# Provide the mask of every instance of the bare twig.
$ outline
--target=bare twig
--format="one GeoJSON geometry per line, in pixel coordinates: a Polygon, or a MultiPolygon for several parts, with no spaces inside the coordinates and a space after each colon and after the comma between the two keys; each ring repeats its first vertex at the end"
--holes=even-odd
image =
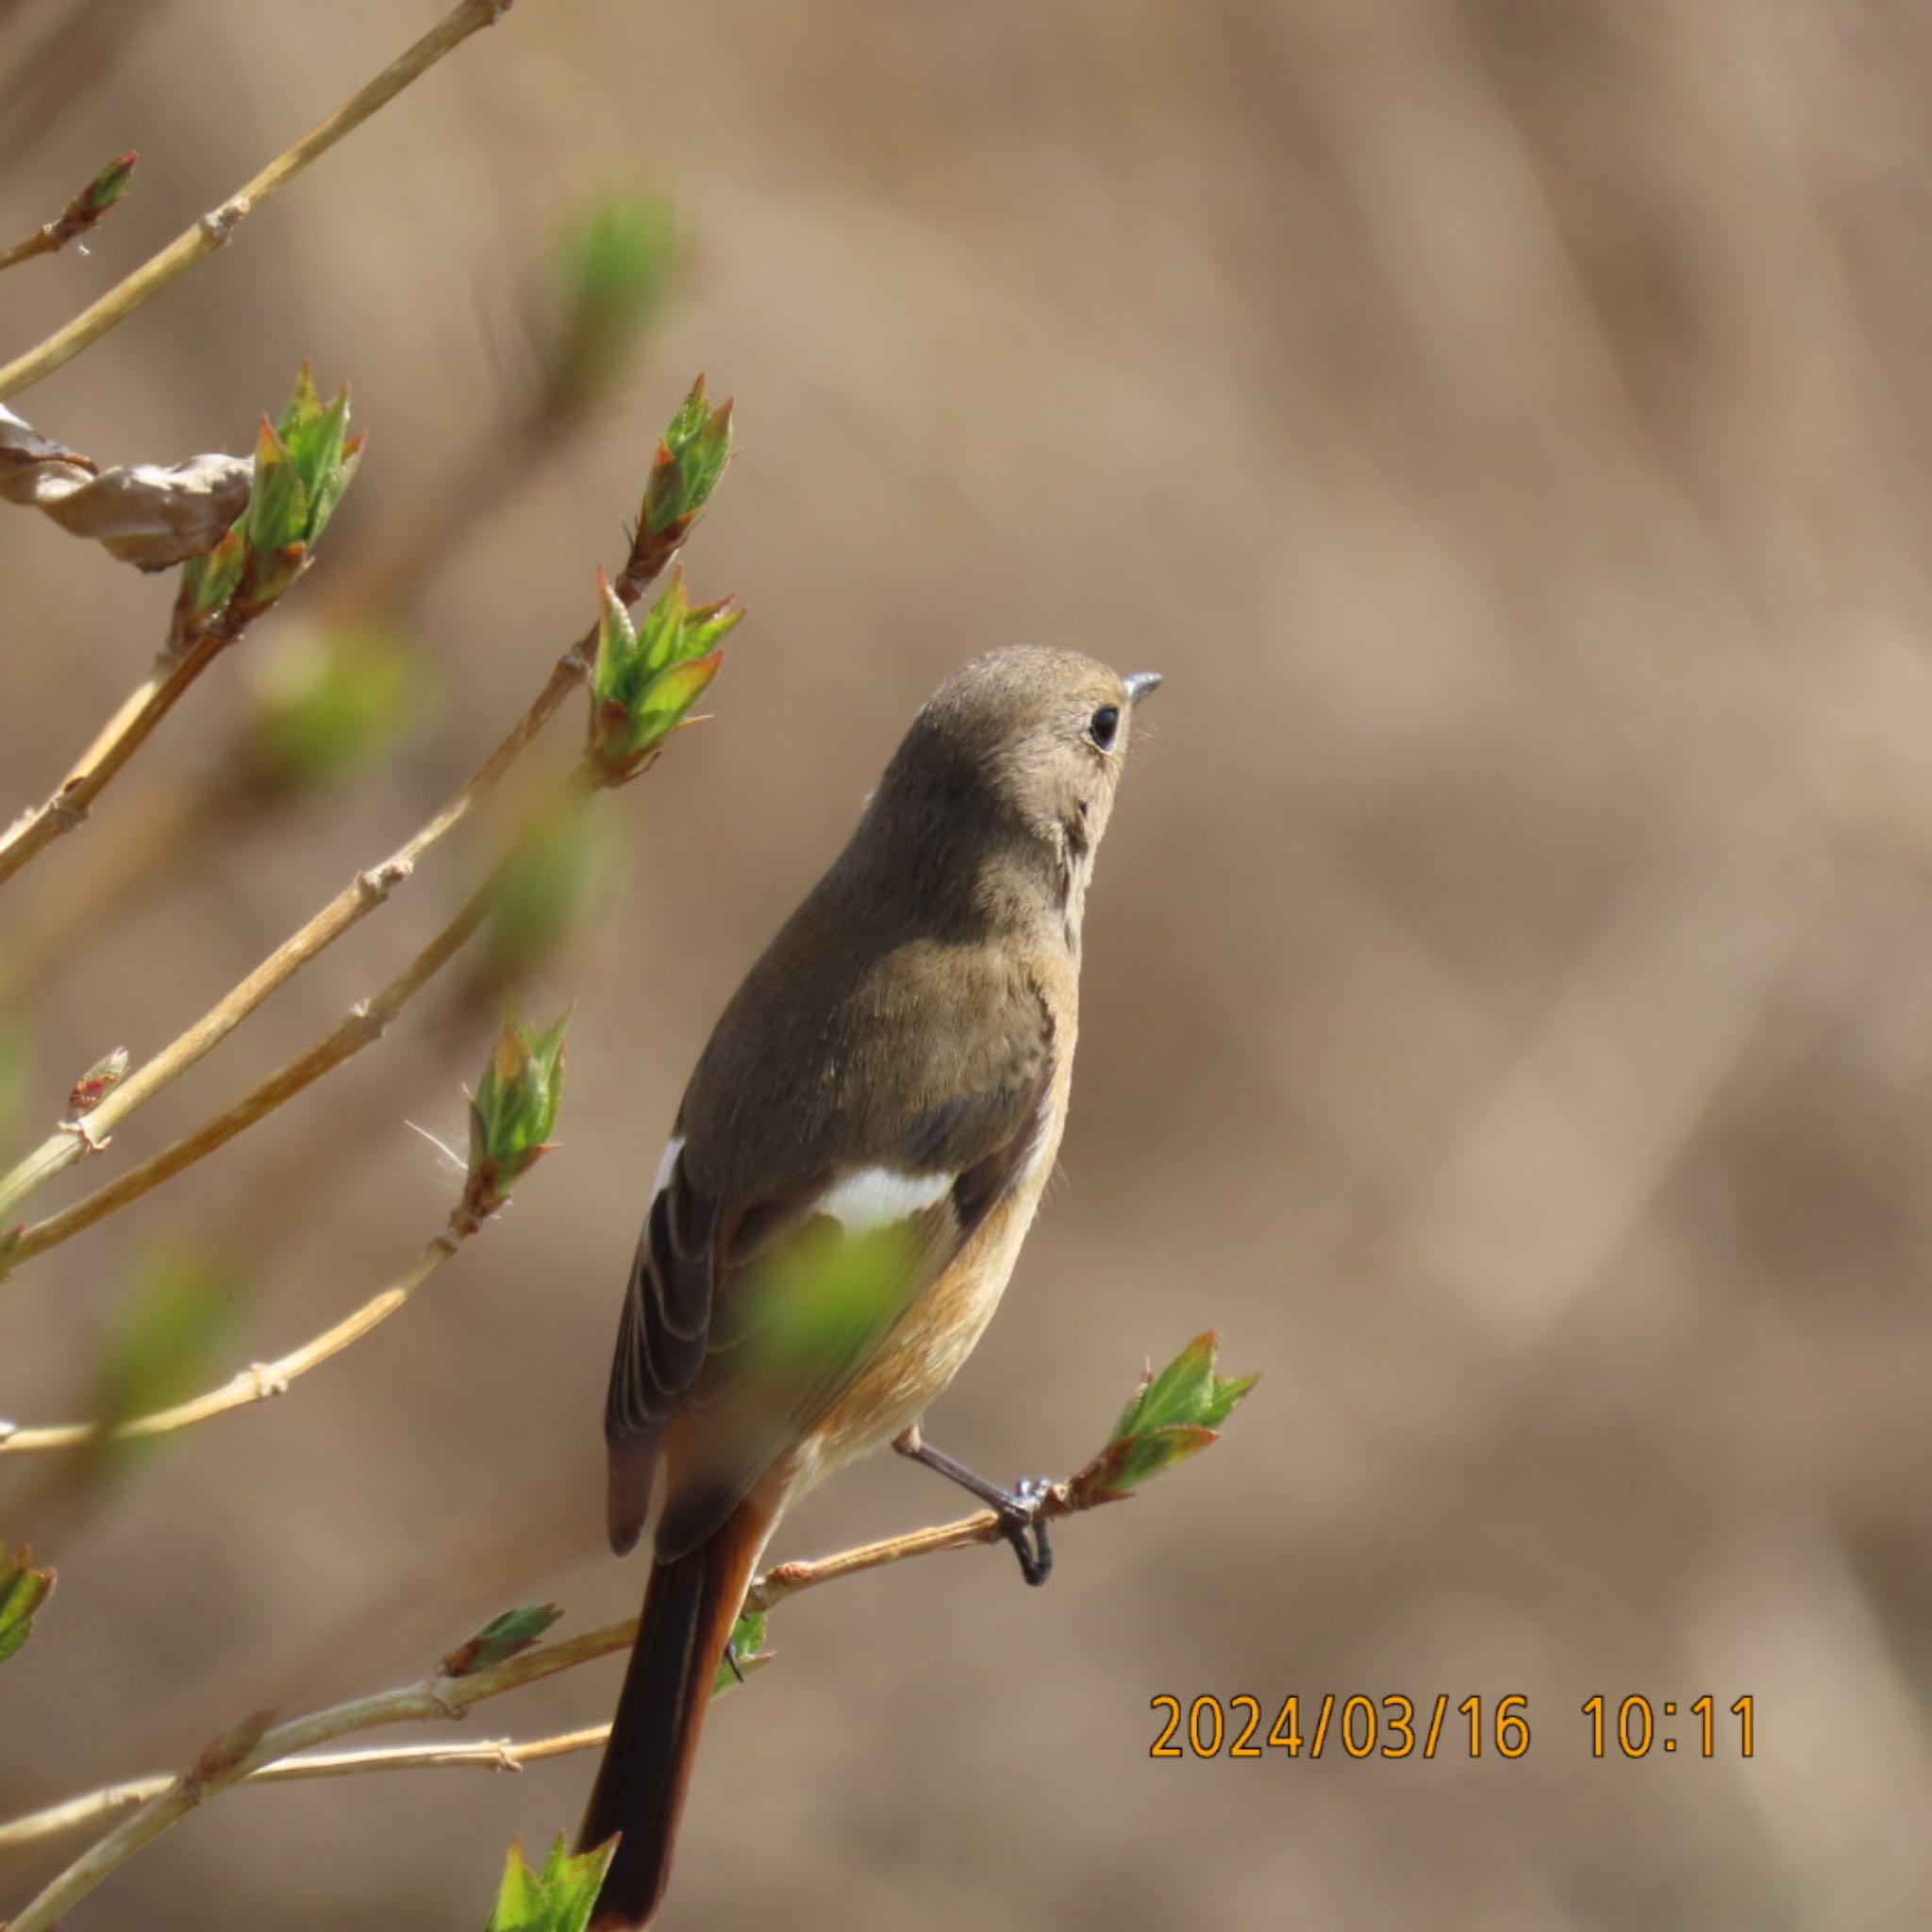
{"type": "MultiPolygon", "coordinates": [[[[192,1772],[165,1780],[144,1779],[106,1789],[0,1825],[0,1844],[22,1843],[91,1822],[138,1800],[141,1807],[77,1857],[7,1925],[7,1932],[49,1932],[76,1903],[208,1798],[237,1784],[261,1779],[341,1774],[451,1760],[435,1757],[400,1759],[392,1753],[346,1754],[334,1761],[291,1760],[296,1754],[344,1737],[398,1723],[460,1718],[472,1706],[606,1656],[629,1650],[639,1627],[634,1617],[525,1652],[475,1674],[454,1678],[438,1674],[407,1687],[346,1702],[231,1740],[229,1748],[211,1746],[192,1772]]],[[[996,1541],[1003,1535],[999,1517],[990,1509],[958,1522],[874,1543],[814,1562],[783,1565],[752,1585],[746,1606],[760,1608],[823,1583],[905,1559],[996,1541]]],[[[591,1746],[602,1733],[588,1730],[518,1748],[525,1760],[591,1746]]],[[[1066,1485],[1056,1485],[1043,1499],[1041,1515],[1058,1518],[1093,1505],[1076,1500],[1066,1485]]],[[[499,1761],[496,1746],[478,1746],[481,1761],[499,1761]]]]}
{"type": "Polygon", "coordinates": [[[256,1364],[207,1393],[106,1429],[92,1423],[21,1427],[0,1420],[0,1456],[80,1448],[104,1438],[113,1441],[143,1439],[179,1431],[215,1417],[285,1393],[291,1383],[353,1344],[393,1316],[481,1224],[479,1218],[459,1212],[425,1248],[405,1274],[358,1309],[303,1345],[274,1361],[256,1364]]]}
{"type": "MultiPolygon", "coordinates": [[[[189,1031],[126,1078],[82,1122],[68,1122],[0,1182],[0,1230],[16,1206],[45,1179],[102,1146],[115,1124],[204,1054],[295,970],[367,911],[412,869],[416,854],[456,820],[506,769],[589,671],[600,633],[595,625],[557,664],[543,691],[500,747],[437,819],[375,874],[365,874],[189,1031]]],[[[210,1154],[382,1035],[392,1018],[484,924],[514,853],[494,869],[453,920],[375,997],[353,1009],[331,1032],[232,1107],[116,1180],[39,1224],[0,1232],[0,1278],[21,1262],[68,1239],[210,1154]]],[[[631,606],[675,555],[676,546],[640,529],[625,566],[608,591],[618,606],[631,606]]],[[[593,745],[573,773],[568,788],[589,790],[628,782],[658,756],[655,749],[622,768],[608,764],[593,745]]],[[[691,615],[709,618],[722,605],[691,615]]]]}
{"type": "MultiPolygon", "coordinates": [[[[542,690],[503,741],[432,819],[388,858],[362,873],[188,1029],[127,1076],[88,1119],[89,1137],[69,1126],[57,1131],[0,1179],[0,1226],[37,1188],[104,1143],[116,1125],[188,1070],[307,964],[385,901],[395,887],[409,878],[418,860],[488,796],[588,674],[597,633],[594,626],[557,661],[542,690]]],[[[628,569],[619,586],[633,602],[649,579],[628,569]]],[[[0,1270],[9,1257],[0,1244],[0,1270]]]]}
{"type": "Polygon", "coordinates": [[[436,1674],[402,1689],[375,1694],[258,1730],[252,1724],[209,1747],[191,1771],[175,1778],[82,1854],[8,1923],[8,1932],[46,1932],[117,1869],[208,1798],[269,1764],[342,1737],[393,1724],[459,1717],[475,1703],[623,1647],[635,1634],[635,1619],[513,1657],[492,1669],[460,1679],[436,1674]]]}
{"type": "Polygon", "coordinates": [[[98,541],[115,558],[149,571],[169,567],[214,547],[247,503],[253,469],[252,459],[219,454],[199,455],[171,466],[141,465],[102,469],[93,459],[43,437],[6,407],[0,405],[0,500],[37,508],[70,533],[98,541]]]}
{"type": "MultiPolygon", "coordinates": [[[[968,1518],[856,1547],[825,1558],[782,1564],[754,1581],[747,1593],[745,1607],[766,1611],[788,1598],[823,1584],[894,1563],[993,1541],[1004,1536],[1003,1523],[996,1513],[988,1509],[968,1518]]],[[[1042,1499],[1035,1520],[1052,1520],[1095,1506],[1098,1499],[1082,1499],[1064,1485],[1055,1485],[1042,1499]]]]}
{"type": "Polygon", "coordinates": [[[611,1726],[608,1723],[530,1740],[491,1740],[469,1743],[446,1743],[307,1756],[264,1767],[251,1781],[278,1782],[425,1768],[474,1768],[495,1771],[521,1771],[525,1765],[598,1747],[608,1740],[611,1726]]]}
{"type": "Polygon", "coordinates": [[[0,1263],[8,1269],[47,1250],[125,1206],[212,1153],[377,1039],[403,1006],[480,924],[489,906],[480,891],[415,959],[375,998],[355,1008],[329,1034],[291,1060],[241,1100],[145,1161],[62,1210],[20,1230],[0,1254],[0,1263]]]}
{"type": "MultiPolygon", "coordinates": [[[[116,815],[94,831],[64,884],[36,905],[32,925],[13,935],[0,968],[0,994],[18,1003],[79,936],[94,929],[107,910],[156,892],[192,856],[202,829],[219,821],[225,836],[257,829],[268,815],[305,793],[262,769],[258,720],[242,721],[195,774],[172,780],[173,790],[150,791],[143,812],[116,815]]],[[[421,491],[422,511],[377,534],[364,556],[352,555],[311,591],[303,619],[306,636],[343,630],[407,613],[432,575],[432,565],[478,534],[510,498],[556,462],[589,418],[527,403],[501,414],[448,458],[443,485],[421,491]]],[[[164,554],[170,523],[179,524],[183,556],[196,534],[179,492],[219,464],[235,465],[234,502],[209,541],[216,541],[246,497],[252,459],[198,456],[170,470],[130,469],[108,472],[96,481],[158,479],[164,494],[150,507],[132,504],[112,503],[92,494],[91,459],[42,441],[0,404],[0,499],[40,502],[58,486],[37,475],[10,486],[9,425],[28,464],[25,438],[45,453],[46,473],[79,487],[58,508],[42,503],[49,516],[131,561],[145,562],[143,529],[152,529],[157,559],[164,554]]],[[[644,575],[632,577],[640,585],[657,573],[646,558],[644,575]]]]}
{"type": "MultiPolygon", "coordinates": [[[[584,682],[596,657],[603,618],[558,660],[545,686],[505,740],[427,825],[382,864],[360,874],[198,1021],[127,1078],[85,1123],[62,1122],[58,1129],[0,1178],[0,1279],[18,1257],[8,1224],[17,1208],[46,1180],[105,1144],[114,1126],[194,1063],[304,965],[381,903],[412,871],[416,860],[492,789],[567,697],[584,682]]],[[[646,510],[640,515],[625,563],[607,588],[607,607],[630,608],[672,563],[701,512],[718,472],[668,521],[646,513],[660,475],[675,469],[675,458],[661,441],[646,484],[646,510]]],[[[693,433],[728,435],[729,405],[694,425],[693,433]]],[[[690,614],[723,635],[722,604],[690,614]]],[[[685,407],[702,407],[702,377],[685,407]]]]}
{"type": "Polygon", "coordinates": [[[139,156],[131,150],[108,162],[71,200],[61,213],[9,248],[0,251],[0,272],[43,254],[56,253],[95,226],[111,209],[125,190],[139,156]]]}
{"type": "Polygon", "coordinates": [[[10,397],[65,364],[177,277],[226,242],[245,217],[477,30],[494,24],[512,0],[461,0],[441,21],[313,130],[285,151],[217,208],[205,214],[168,245],[48,339],[0,370],[0,399],[10,397]]]}
{"type": "Polygon", "coordinates": [[[0,840],[0,883],[10,878],[62,834],[84,821],[92,804],[200,675],[242,634],[242,624],[216,622],[182,636],[174,636],[158,654],[146,679],[130,694],[44,804],[19,818],[0,840]]]}
{"type": "MultiPolygon", "coordinates": [[[[210,1794],[246,1779],[270,1764],[346,1735],[403,1721],[458,1717],[477,1702],[628,1646],[636,1640],[637,1619],[625,1620],[557,1643],[530,1647],[480,1668],[469,1668],[542,1627],[553,1607],[501,1616],[444,1657],[437,1672],[413,1685],[338,1706],[280,1725],[259,1712],[207,1749],[192,1771],[157,1790],[148,1780],[132,1789],[153,1794],[58,1875],[13,1923],[9,1932],[48,1932],[62,1913],[210,1794]]],[[[1217,1374],[1218,1337],[1211,1331],[1196,1337],[1158,1374],[1149,1367],[1101,1451],[1067,1481],[1043,1487],[1033,1505],[1036,1524],[1079,1513],[1129,1493],[1136,1486],[1216,1442],[1219,1427],[1257,1379],[1217,1374]]],[[[956,1522],[874,1542],[824,1559],[781,1565],[751,1584],[743,1608],[756,1613],[819,1585],[908,1559],[1005,1539],[1010,1533],[998,1511],[988,1509],[956,1522]]],[[[50,1808],[0,1830],[8,1839],[33,1838],[96,1817],[126,1802],[125,1786],[50,1808]]],[[[527,1124],[526,1131],[549,1135],[548,1116],[527,1124]]]]}
{"type": "MultiPolygon", "coordinates": [[[[513,1773],[530,1764],[599,1747],[608,1739],[608,1723],[530,1740],[496,1740],[309,1755],[264,1765],[238,1781],[247,1787],[364,1774],[442,1768],[467,1768],[513,1773]]],[[[175,1782],[172,1774],[158,1774],[109,1787],[0,1824],[0,1852],[82,1826],[163,1794],[175,1782]]]]}
{"type": "MultiPolygon", "coordinates": [[[[60,1243],[141,1197],[219,1149],[380,1038],[404,1008],[481,927],[497,897],[508,858],[478,886],[456,916],[372,999],[357,1004],[328,1034],[289,1062],[239,1101],[149,1158],[64,1209],[0,1239],[0,1274],[60,1243]]],[[[75,1123],[71,1132],[77,1141],[95,1135],[113,1100],[127,1091],[125,1084],[83,1124],[75,1123]]],[[[587,764],[579,766],[569,782],[574,786],[586,783],[587,764]]]]}

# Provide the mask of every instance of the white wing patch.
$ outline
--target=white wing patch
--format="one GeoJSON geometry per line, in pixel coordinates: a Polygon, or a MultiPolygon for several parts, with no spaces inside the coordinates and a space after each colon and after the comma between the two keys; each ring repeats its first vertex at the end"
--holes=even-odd
{"type": "Polygon", "coordinates": [[[941,1201],[952,1188],[957,1177],[949,1174],[910,1174],[875,1166],[852,1173],[841,1180],[821,1198],[812,1210],[839,1221],[849,1234],[858,1234],[899,1223],[941,1201]]]}
{"type": "Polygon", "coordinates": [[[669,1141],[661,1158],[654,1185],[654,1194],[662,1191],[669,1184],[677,1159],[685,1144],[683,1136],[674,1136],[669,1141]]]}

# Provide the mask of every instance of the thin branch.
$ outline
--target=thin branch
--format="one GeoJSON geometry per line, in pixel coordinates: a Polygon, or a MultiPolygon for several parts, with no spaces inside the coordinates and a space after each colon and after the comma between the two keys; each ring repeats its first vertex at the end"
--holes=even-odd
{"type": "MultiPolygon", "coordinates": [[[[357,1699],[260,1730],[250,1742],[247,1731],[208,1749],[192,1772],[164,1781],[146,1779],[106,1789],[0,1825],[0,1844],[23,1842],[97,1819],[138,1799],[141,1806],[67,1867],[7,1926],[7,1932],[51,1932],[66,1912],[150,1843],[216,1792],[271,1773],[277,1777],[340,1774],[364,1770],[409,1768],[389,1753],[349,1754],[325,1771],[282,1762],[315,1746],[391,1724],[458,1718],[476,1704],[632,1646],[639,1624],[634,1617],[527,1651],[469,1676],[432,1675],[409,1686],[357,1699]]],[[[1003,1535],[999,1517],[990,1509],[958,1522],[874,1543],[814,1562],[783,1565],[753,1583],[746,1605],[760,1608],[826,1582],[912,1557],[994,1541],[1003,1535]]],[[[1056,1519],[1094,1506],[1065,1485],[1057,1485],[1044,1496],[1040,1514],[1056,1519]]],[[[596,1736],[589,1731],[523,1748],[527,1758],[589,1747],[596,1736]]]]}
{"type": "Polygon", "coordinates": [[[84,821],[95,800],[192,685],[225,648],[242,635],[242,625],[217,622],[162,646],[147,677],[125,700],[46,802],[17,819],[0,840],[0,884],[13,876],[58,838],[84,821]]]}
{"type": "MultiPolygon", "coordinates": [[[[334,1029],[241,1100],[149,1159],[66,1208],[33,1224],[0,1233],[0,1276],[134,1201],[220,1148],[380,1037],[393,1019],[484,924],[520,856],[514,851],[506,855],[448,924],[375,997],[355,1007],[334,1029]]],[[[621,755],[601,739],[593,739],[564,786],[565,796],[625,785],[657,762],[664,742],[663,731],[621,755]]],[[[127,1111],[126,1096],[142,1079],[139,1073],[123,1083],[86,1119],[61,1124],[77,1146],[62,1148],[58,1137],[42,1146],[55,1171],[105,1143],[101,1132],[127,1111]]],[[[633,601],[640,586],[630,573],[660,570],[675,551],[675,542],[651,540],[641,531],[634,541],[630,565],[616,585],[605,584],[607,612],[633,601]]],[[[706,642],[732,627],[741,613],[727,600],[693,610],[680,603],[677,622],[701,630],[706,642]]],[[[596,631],[558,666],[552,681],[581,678],[596,631]]],[[[718,662],[716,651],[677,668],[709,675],[718,662]]],[[[0,1182],[0,1223],[15,1199],[0,1182]]],[[[682,600],[681,581],[673,590],[682,600]]]]}
{"type": "Polygon", "coordinates": [[[9,1850],[89,1824],[162,1794],[175,1782],[173,1774],[158,1774],[103,1788],[0,1824],[0,1850],[9,1850]]]}
{"type": "MultiPolygon", "coordinates": [[[[404,1008],[481,927],[494,904],[514,854],[492,870],[452,920],[374,997],[354,1007],[333,1029],[240,1100],[159,1152],[65,1208],[0,1240],[0,1274],[32,1258],[116,1212],[218,1150],[360,1051],[378,1041],[404,1008]]],[[[95,1131],[112,1100],[125,1093],[134,1075],[74,1129],[76,1140],[95,1131]]],[[[567,782],[572,788],[591,783],[592,767],[586,759],[567,782]]]]}
{"type": "Polygon", "coordinates": [[[314,129],[268,164],[230,198],[202,217],[154,257],[48,339],[0,370],[0,400],[11,396],[57,370],[125,319],[148,299],[229,240],[244,218],[477,30],[494,24],[512,0],[461,0],[441,22],[314,129]]]}
{"type": "MultiPolygon", "coordinates": [[[[42,1183],[99,1148],[121,1122],[196,1063],[283,984],[381,904],[410,876],[418,860],[488,796],[588,674],[597,635],[594,625],[558,659],[543,688],[508,734],[431,820],[384,861],[358,874],[341,892],[185,1031],[127,1076],[84,1123],[66,1124],[0,1179],[0,1227],[42,1183]]],[[[632,568],[620,579],[620,592],[634,602],[650,581],[632,568]]],[[[11,1258],[0,1235],[0,1273],[11,1258]]]]}
{"type": "Polygon", "coordinates": [[[103,1438],[114,1441],[152,1438],[190,1427],[212,1418],[285,1393],[292,1382],[339,1354],[398,1312],[482,1222],[459,1211],[402,1276],[348,1316],[291,1352],[273,1361],[250,1366],[212,1391],[104,1429],[92,1423],[21,1427],[0,1420],[0,1456],[79,1448],[103,1438]]]}
{"type": "MultiPolygon", "coordinates": [[[[32,927],[14,935],[0,969],[0,995],[18,1003],[78,935],[91,931],[109,907],[123,908],[135,894],[152,895],[192,851],[192,841],[219,818],[225,832],[256,829],[267,814],[303,795],[300,785],[275,783],[262,769],[258,719],[244,719],[195,775],[149,799],[142,814],[118,814],[97,829],[63,889],[37,904],[32,927]]],[[[503,413],[447,458],[443,485],[419,492],[427,508],[395,531],[379,534],[367,557],[351,556],[309,591],[304,628],[311,634],[346,630],[408,611],[428,579],[439,554],[475,538],[511,497],[557,461],[590,416],[581,412],[561,414],[527,404],[503,413]]],[[[0,499],[29,502],[76,534],[97,538],[115,556],[142,564],[163,559],[171,548],[192,555],[204,526],[194,515],[193,491],[235,498],[225,515],[211,499],[207,512],[217,540],[246,500],[253,459],[203,455],[163,471],[148,465],[97,473],[90,458],[45,441],[0,404],[0,499]]]]}
{"type": "MultiPolygon", "coordinates": [[[[558,660],[545,686],[504,741],[431,821],[379,866],[357,875],[344,890],[198,1021],[126,1078],[85,1122],[68,1121],[0,1178],[0,1280],[17,1257],[8,1224],[22,1203],[48,1179],[105,1145],[115,1125],[190,1068],[309,960],[368,914],[411,874],[417,859],[491,791],[564,701],[588,676],[598,647],[601,618],[558,660]]],[[[703,509],[701,502],[655,530],[650,518],[641,514],[625,564],[608,587],[609,596],[625,608],[634,606],[675,559],[703,509]]],[[[651,477],[671,459],[660,441],[651,477]]]]}
{"type": "Polygon", "coordinates": [[[525,1765],[594,1748],[607,1741],[612,1725],[608,1723],[530,1740],[493,1740],[466,1744],[449,1743],[308,1756],[266,1766],[243,1782],[283,1782],[355,1774],[429,1768],[474,1768],[496,1771],[521,1771],[525,1765]]]}
{"type": "MultiPolygon", "coordinates": [[[[754,1581],[747,1592],[746,1608],[765,1611],[805,1591],[860,1573],[911,1559],[1001,1540],[1005,1532],[998,1513],[987,1510],[965,1519],[858,1546],[825,1558],[783,1563],[754,1581]]],[[[1057,1485],[1044,1496],[1035,1520],[1053,1520],[1096,1505],[1093,1500],[1080,1501],[1062,1485],[1057,1485]]]]}
{"type": "MultiPolygon", "coordinates": [[[[611,1726],[608,1723],[530,1740],[506,1739],[310,1755],[264,1765],[238,1782],[247,1787],[364,1774],[446,1768],[471,1768],[499,1772],[517,1772],[531,1764],[596,1748],[608,1740],[611,1726]]],[[[130,1780],[0,1824],[0,1851],[12,1849],[92,1823],[163,1794],[175,1782],[174,1774],[160,1774],[130,1780]]]]}
{"type": "MultiPolygon", "coordinates": [[[[48,1932],[63,1912],[207,1797],[293,1755],[350,1734],[399,1722],[461,1715],[475,1703],[632,1645],[639,1624],[633,1618],[554,1644],[533,1646],[480,1670],[464,1667],[530,1626],[530,1612],[497,1619],[443,1658],[438,1672],[413,1685],[344,1704],[275,1726],[269,1712],[258,1713],[206,1749],[192,1770],[152,1795],[60,1874],[13,1923],[9,1932],[48,1932]]],[[[1220,1339],[1212,1330],[1195,1337],[1158,1375],[1150,1365],[1100,1452],[1066,1481],[1042,1488],[1034,1506],[1034,1521],[1057,1520],[1121,1498],[1140,1484],[1215,1443],[1220,1427],[1254,1386],[1257,1376],[1223,1377],[1215,1371],[1220,1339]]],[[[998,1511],[988,1509],[959,1521],[874,1542],[821,1560],[781,1565],[751,1584],[743,1607],[760,1611],[813,1587],[897,1562],[1003,1539],[1009,1533],[998,1511]]],[[[101,1814],[125,1801],[118,1787],[18,1821],[8,1834],[35,1836],[101,1814]]]]}

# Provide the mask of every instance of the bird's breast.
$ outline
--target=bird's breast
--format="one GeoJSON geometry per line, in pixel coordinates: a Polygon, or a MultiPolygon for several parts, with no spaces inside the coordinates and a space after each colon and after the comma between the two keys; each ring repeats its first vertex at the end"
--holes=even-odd
{"type": "Polygon", "coordinates": [[[1057,1158],[1064,1122],[1071,1070],[1071,1051],[1063,1057],[1047,1097],[1042,1130],[1024,1170],[970,1237],[951,1264],[905,1313],[870,1360],[820,1422],[792,1490],[794,1498],[839,1466],[901,1434],[944,1391],[980,1339],[1001,1300],[1057,1158]]]}

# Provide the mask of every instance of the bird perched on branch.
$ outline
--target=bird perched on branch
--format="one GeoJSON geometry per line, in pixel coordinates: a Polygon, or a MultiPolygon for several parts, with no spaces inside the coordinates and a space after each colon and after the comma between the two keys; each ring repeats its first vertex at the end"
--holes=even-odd
{"type": "Polygon", "coordinates": [[[947,679],[912,723],[846,847],[750,971],[700,1057],[664,1154],[623,1306],[607,1401],[609,1540],[621,1556],[653,1525],[653,1563],[638,1638],[578,1842],[586,1848],[620,1836],[592,1919],[597,1932],[644,1925],[658,1907],[711,1687],[761,1551],[785,1508],[841,1464],[889,1441],[996,1507],[1029,1582],[1044,1581],[1050,1558],[1034,1484],[1005,1491],[924,1444],[917,1424],[977,1342],[1002,1294],[1053,1166],[1064,1124],[1075,1041],[1082,913],[1095,852],[1108,824],[1138,704],[1161,680],[1060,651],[1014,646],[972,660],[947,679]]]}

